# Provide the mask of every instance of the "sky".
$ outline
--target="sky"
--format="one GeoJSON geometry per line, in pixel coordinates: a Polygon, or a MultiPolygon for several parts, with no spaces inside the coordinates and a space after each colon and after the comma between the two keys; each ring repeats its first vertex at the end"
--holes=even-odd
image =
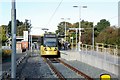
{"type": "MultiPolygon", "coordinates": [[[[81,20],[89,21],[94,23],[95,26],[101,19],[105,19],[111,22],[111,26],[114,25],[118,26],[118,2],[119,0],[84,0],[46,0],[16,0],[16,18],[23,22],[25,21],[25,19],[31,20],[32,28],[31,34],[36,35],[38,35],[44,32],[40,29],[43,28],[48,28],[49,30],[50,31],[55,32],[56,29],[58,24],[63,21],[61,18],[65,18],[67,22],[74,23],[79,21],[79,8],[74,8],[73,6],[77,5],[78,6],[87,6],[87,8],[82,8],[81,7],[80,12],[81,17],[80,15],[81,20]],[[61,1],[63,2],[61,4],[52,18],[51,17],[61,1]],[[67,20],[67,18],[70,18],[70,20],[67,20]]],[[[8,23],[11,19],[11,0],[0,0],[0,25],[7,25],[8,23]]]]}

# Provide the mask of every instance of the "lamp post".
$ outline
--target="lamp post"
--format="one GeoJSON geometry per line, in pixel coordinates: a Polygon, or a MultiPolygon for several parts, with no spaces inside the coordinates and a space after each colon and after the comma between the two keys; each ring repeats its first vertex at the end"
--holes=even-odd
{"type": "Polygon", "coordinates": [[[14,78],[12,79],[16,78],[16,1],[14,0],[12,0],[12,4],[11,15],[12,25],[11,23],[12,29],[12,33],[11,31],[12,35],[12,50],[11,63],[11,78],[14,78]]]}
{"type": "Polygon", "coordinates": [[[31,35],[31,53],[32,51],[32,33],[31,35]]]}
{"type": "Polygon", "coordinates": [[[62,18],[60,19],[65,20],[65,42],[66,40],[66,20],[70,20],[70,18],[62,18]]]}
{"type": "MultiPolygon", "coordinates": [[[[31,44],[31,47],[32,45],[31,42],[30,42],[31,40],[31,35],[32,37],[31,33],[31,29],[33,27],[30,27],[29,29],[28,27],[29,33],[29,49],[30,51],[30,44],[31,44]]],[[[32,53],[32,50],[31,51],[32,53]]]]}
{"type": "Polygon", "coordinates": [[[31,27],[32,29],[31,24],[31,20],[25,19],[25,30],[27,30],[28,27],[28,37],[29,39],[28,38],[29,45],[28,43],[29,47],[29,51],[30,49],[30,37],[31,27]],[[29,27],[27,26],[27,22],[29,21],[29,25],[30,23],[29,27]]]}
{"type": "Polygon", "coordinates": [[[81,8],[87,8],[87,6],[74,6],[72,7],[79,8],[79,38],[78,47],[78,51],[82,51],[80,50],[81,38],[81,17],[80,19],[81,15],[81,8]]]}
{"type": "Polygon", "coordinates": [[[94,52],[94,40],[95,42],[94,37],[94,25],[93,27],[92,36],[92,40],[93,50],[94,52]]]}
{"type": "Polygon", "coordinates": [[[70,37],[72,45],[72,51],[73,49],[73,37],[70,37]]]}

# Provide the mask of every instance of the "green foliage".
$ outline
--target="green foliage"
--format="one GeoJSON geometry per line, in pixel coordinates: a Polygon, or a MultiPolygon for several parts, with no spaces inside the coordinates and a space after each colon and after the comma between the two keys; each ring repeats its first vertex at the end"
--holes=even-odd
{"type": "Polygon", "coordinates": [[[84,28],[93,28],[93,22],[90,22],[82,20],[81,23],[81,27],[84,28]]]}
{"type": "Polygon", "coordinates": [[[11,56],[12,50],[8,49],[2,49],[2,61],[5,62],[6,60],[11,58],[11,56]]]}
{"type": "MultiPolygon", "coordinates": [[[[85,32],[82,33],[82,41],[83,43],[91,44],[92,41],[91,40],[92,40],[92,27],[93,27],[93,22],[84,21],[84,20],[81,21],[81,26],[82,28],[88,28],[85,30],[85,32]],[[89,28],[89,29],[88,29],[89,28]]],[[[64,35],[65,32],[64,31],[66,31],[64,30],[65,22],[61,22],[60,24],[58,24],[59,26],[58,26],[58,30],[56,30],[57,35],[59,33],[60,35],[64,35]]],[[[67,30],[68,30],[68,28],[79,28],[79,22],[77,22],[72,24],[67,22],[67,30]]],[[[70,37],[73,37],[74,40],[74,43],[76,42],[76,34],[75,31],[74,32],[67,33],[68,34],[69,38],[67,38],[69,42],[70,41],[69,39],[70,39],[70,37]]],[[[79,38],[79,33],[77,33],[77,38],[79,38]]],[[[78,40],[78,39],[77,40],[78,40]]]]}
{"type": "Polygon", "coordinates": [[[100,20],[100,22],[98,22],[96,26],[95,26],[98,32],[100,32],[106,28],[110,26],[110,22],[105,19],[101,19],[103,20],[100,20]]]}
{"type": "MultiPolygon", "coordinates": [[[[92,28],[93,26],[93,22],[90,22],[82,20],[80,24],[82,25],[80,27],[83,28],[92,28]]],[[[73,24],[72,27],[75,28],[79,28],[79,23],[80,22],[77,22],[73,24]]]]}
{"type": "Polygon", "coordinates": [[[17,27],[17,36],[23,36],[23,31],[27,30],[26,29],[26,26],[23,24],[17,27]]]}
{"type": "MultiPolygon", "coordinates": [[[[5,45],[5,42],[7,42],[7,38],[11,36],[11,21],[9,21],[8,25],[1,25],[0,28],[0,43],[2,40],[2,45],[5,45]],[[10,36],[7,36],[8,35],[10,36]]],[[[16,22],[17,28],[16,26],[17,30],[16,29],[17,34],[16,32],[17,36],[23,36],[23,31],[27,30],[27,32],[29,27],[30,29],[31,24],[27,21],[23,23],[22,21],[16,20],[16,22]]]]}
{"type": "MultiPolygon", "coordinates": [[[[96,26],[93,27],[95,27],[94,30],[95,43],[100,43],[109,44],[113,44],[118,45],[119,48],[120,46],[120,28],[112,27],[110,27],[110,22],[105,19],[101,19],[100,22],[98,22],[96,26]]],[[[83,44],[92,44],[92,34],[93,22],[90,22],[82,20],[81,23],[81,27],[85,29],[86,30],[82,31],[82,34],[81,39],[83,44]]],[[[58,27],[58,30],[56,30],[57,33],[64,34],[64,28],[65,22],[61,22],[58,27]]],[[[78,22],[71,24],[72,23],[68,23],[71,25],[67,26],[67,30],[69,28],[79,28],[79,22],[78,22]]],[[[74,32],[70,32],[68,33],[69,35],[68,34],[69,38],[68,39],[71,37],[75,38],[74,39],[74,44],[76,41],[76,35],[75,30],[74,32]]],[[[78,39],[79,38],[79,34],[77,34],[78,39]]]]}
{"type": "Polygon", "coordinates": [[[92,42],[92,30],[87,30],[82,34],[81,39],[83,44],[90,44],[91,46],[92,42]]]}
{"type": "Polygon", "coordinates": [[[118,28],[114,27],[107,27],[105,30],[101,31],[99,35],[97,36],[96,41],[96,42],[100,43],[109,44],[120,45],[120,36],[118,34],[118,28]]]}
{"type": "MultiPolygon", "coordinates": [[[[12,21],[9,21],[7,28],[8,26],[8,33],[11,34],[11,27],[12,23],[11,25],[12,21]]],[[[16,20],[16,26],[19,26],[23,24],[23,22],[21,22],[18,20],[16,20]]]]}
{"type": "Polygon", "coordinates": [[[0,30],[1,34],[0,32],[0,36],[2,39],[2,44],[4,44],[7,39],[6,32],[6,25],[2,25],[1,27],[0,25],[0,30]]]}
{"type": "MultiPolygon", "coordinates": [[[[23,36],[23,32],[24,30],[28,30],[28,27],[29,29],[31,25],[28,21],[27,19],[25,22],[24,22],[17,20],[16,19],[17,32],[17,36],[23,36]]],[[[9,21],[7,28],[8,26],[8,33],[11,34],[11,21],[9,21]]]]}
{"type": "Polygon", "coordinates": [[[79,22],[75,22],[77,23],[73,23],[72,28],[78,28],[79,26],[79,22]]]}
{"type": "MultiPolygon", "coordinates": [[[[57,27],[58,27],[58,30],[56,30],[57,35],[59,32],[60,35],[64,35],[65,33],[65,22],[60,22],[57,27]]],[[[68,28],[69,28],[73,25],[71,23],[67,22],[66,23],[66,30],[68,30],[68,28]]]]}

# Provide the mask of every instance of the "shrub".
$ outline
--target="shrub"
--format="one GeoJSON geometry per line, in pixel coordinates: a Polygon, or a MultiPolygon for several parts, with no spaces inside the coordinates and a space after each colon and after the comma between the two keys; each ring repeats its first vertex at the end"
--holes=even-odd
{"type": "Polygon", "coordinates": [[[10,57],[12,52],[10,49],[3,49],[2,52],[2,58],[10,57]]]}

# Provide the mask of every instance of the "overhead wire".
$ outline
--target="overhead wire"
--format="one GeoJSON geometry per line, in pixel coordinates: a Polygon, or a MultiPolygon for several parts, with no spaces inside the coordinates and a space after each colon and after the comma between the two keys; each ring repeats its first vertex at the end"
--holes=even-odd
{"type": "Polygon", "coordinates": [[[61,4],[62,4],[63,0],[60,1],[60,2],[53,13],[48,22],[46,26],[47,27],[50,23],[52,20],[54,16],[61,4]]]}

